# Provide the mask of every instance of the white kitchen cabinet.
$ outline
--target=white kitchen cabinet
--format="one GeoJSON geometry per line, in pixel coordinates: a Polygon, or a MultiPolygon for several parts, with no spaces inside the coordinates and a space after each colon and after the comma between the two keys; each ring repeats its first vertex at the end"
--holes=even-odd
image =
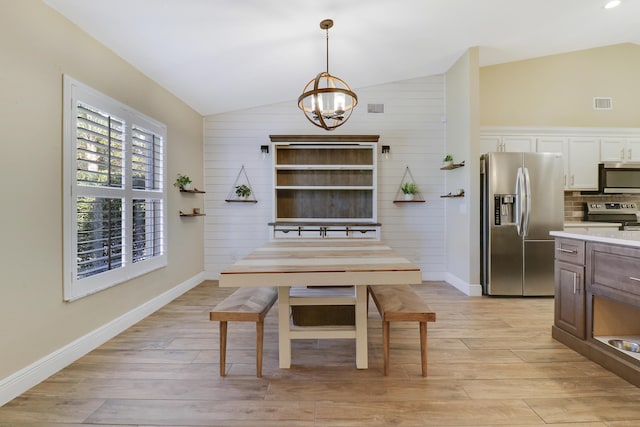
{"type": "Polygon", "coordinates": [[[600,150],[600,162],[640,162],[640,138],[602,138],[600,150]]]}
{"type": "Polygon", "coordinates": [[[567,142],[568,146],[568,158],[567,181],[566,188],[578,190],[598,190],[598,165],[600,158],[600,139],[596,137],[569,137],[567,142]]]}
{"type": "Polygon", "coordinates": [[[480,153],[493,152],[530,152],[535,150],[535,138],[531,136],[506,135],[502,136],[480,136],[480,153]]]}
{"type": "Polygon", "coordinates": [[[589,191],[598,190],[598,164],[602,162],[631,163],[640,163],[640,129],[620,128],[613,129],[560,127],[556,128],[538,127],[496,127],[482,127],[479,144],[481,153],[496,151],[520,151],[553,152],[562,153],[564,158],[565,190],[589,191]]]}
{"type": "Polygon", "coordinates": [[[499,136],[481,136],[479,143],[480,153],[485,153],[492,152],[501,151],[502,138],[499,136]]]}
{"type": "Polygon", "coordinates": [[[563,154],[564,178],[564,188],[567,190],[597,190],[598,184],[597,165],[599,161],[599,139],[588,137],[567,137],[546,136],[536,138],[536,152],[555,152],[563,154]]]}
{"type": "Polygon", "coordinates": [[[562,154],[563,162],[563,174],[564,180],[563,180],[565,189],[568,189],[569,154],[568,151],[568,138],[564,137],[545,136],[536,138],[536,152],[543,152],[558,153],[562,154]]]}

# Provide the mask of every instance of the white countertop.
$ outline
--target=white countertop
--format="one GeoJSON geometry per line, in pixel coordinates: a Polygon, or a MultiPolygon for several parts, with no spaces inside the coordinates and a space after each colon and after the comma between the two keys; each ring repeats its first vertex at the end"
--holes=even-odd
{"type": "Polygon", "coordinates": [[[550,235],[557,237],[561,237],[573,239],[597,242],[640,248],[640,231],[627,231],[591,229],[587,231],[583,230],[565,231],[551,231],[550,235]]]}
{"type": "Polygon", "coordinates": [[[581,221],[569,221],[564,223],[564,229],[571,228],[618,228],[622,225],[621,223],[603,222],[581,221]]]}

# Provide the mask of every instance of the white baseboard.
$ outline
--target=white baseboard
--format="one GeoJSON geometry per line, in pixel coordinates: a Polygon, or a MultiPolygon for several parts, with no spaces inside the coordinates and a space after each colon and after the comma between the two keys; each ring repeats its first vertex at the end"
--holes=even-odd
{"type": "Polygon", "coordinates": [[[445,273],[445,281],[453,286],[457,289],[469,296],[482,296],[482,286],[479,284],[471,284],[467,282],[462,280],[456,276],[450,273],[445,273]]]}
{"type": "Polygon", "coordinates": [[[8,402],[54,374],[146,317],[164,306],[187,291],[201,283],[204,279],[204,273],[200,273],[136,308],[46,356],[26,367],[5,378],[0,380],[0,407],[8,402]]]}

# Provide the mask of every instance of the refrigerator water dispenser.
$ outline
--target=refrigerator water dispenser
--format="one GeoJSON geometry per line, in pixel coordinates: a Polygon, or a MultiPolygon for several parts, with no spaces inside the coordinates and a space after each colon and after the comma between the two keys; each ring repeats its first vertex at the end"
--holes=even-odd
{"type": "Polygon", "coordinates": [[[499,225],[514,224],[514,214],[516,195],[514,194],[495,194],[494,197],[494,224],[499,225]]]}

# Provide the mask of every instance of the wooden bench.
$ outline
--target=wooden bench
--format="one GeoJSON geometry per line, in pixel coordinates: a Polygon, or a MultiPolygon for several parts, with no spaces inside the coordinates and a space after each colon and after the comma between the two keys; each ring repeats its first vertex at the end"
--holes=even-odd
{"type": "Polygon", "coordinates": [[[427,377],[427,326],[426,322],[435,322],[436,318],[436,314],[430,310],[423,300],[413,289],[410,285],[377,285],[373,286],[368,286],[368,291],[372,298],[382,318],[384,362],[384,375],[387,376],[389,371],[389,338],[390,322],[397,321],[415,321],[419,322],[420,332],[420,340],[422,375],[423,377],[427,377]]]}
{"type": "Polygon", "coordinates": [[[226,356],[227,322],[233,321],[256,322],[256,367],[257,377],[262,377],[262,371],[263,339],[264,333],[264,318],[277,299],[277,289],[273,287],[245,287],[239,288],[217,305],[210,313],[210,321],[220,321],[220,376],[225,376],[226,370],[226,356]]]}

